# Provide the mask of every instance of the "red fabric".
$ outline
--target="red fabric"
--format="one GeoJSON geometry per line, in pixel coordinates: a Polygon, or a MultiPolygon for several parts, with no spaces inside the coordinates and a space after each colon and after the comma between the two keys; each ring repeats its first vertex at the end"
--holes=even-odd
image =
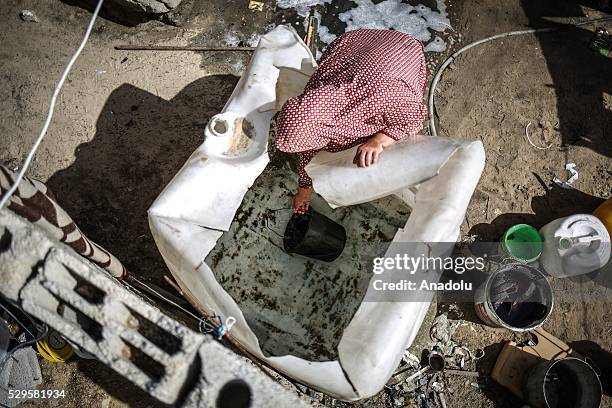
{"type": "Polygon", "coordinates": [[[398,31],[363,29],[349,32],[339,37],[329,45],[322,57],[318,68],[308,82],[302,95],[289,99],[284,105],[277,118],[277,134],[276,147],[281,151],[299,154],[299,186],[307,187],[313,184],[304,169],[316,152],[323,149],[332,152],[344,150],[366,141],[372,135],[382,132],[396,140],[400,140],[419,131],[427,114],[423,99],[427,74],[422,44],[412,36],[398,31]]]}

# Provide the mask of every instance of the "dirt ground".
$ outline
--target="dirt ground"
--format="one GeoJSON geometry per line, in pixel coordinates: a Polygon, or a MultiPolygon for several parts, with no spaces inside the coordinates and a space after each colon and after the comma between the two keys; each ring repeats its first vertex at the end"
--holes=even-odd
{"type": "MultiPolygon", "coordinates": [[[[60,98],[54,120],[30,170],[31,175],[47,182],[61,203],[88,236],[115,254],[133,274],[164,287],[163,274],[169,274],[157,250],[147,226],[146,209],[201,141],[208,118],[222,109],[248,59],[248,54],[159,53],[115,51],[113,45],[142,43],[222,45],[225,31],[231,27],[245,42],[254,33],[263,34],[272,22],[294,17],[290,12],[278,13],[268,4],[264,13],[249,13],[242,1],[186,1],[185,7],[165,22],[106,12],[97,23],[89,43],[74,68],[60,98]]],[[[441,135],[482,139],[488,156],[485,171],[470,205],[462,230],[465,239],[495,240],[511,225],[523,222],[539,227],[558,217],[581,212],[590,212],[612,192],[612,59],[601,58],[587,48],[594,28],[593,24],[552,33],[521,36],[489,43],[466,52],[449,67],[438,86],[436,109],[441,135]],[[564,165],[573,161],[580,174],[572,190],[552,186],[552,177],[566,178],[564,165]],[[548,149],[536,149],[527,142],[524,131],[528,124],[533,143],[548,149]]],[[[47,111],[49,98],[63,67],[78,44],[90,15],[88,1],[5,0],[0,11],[0,159],[14,169],[21,162],[39,131],[47,111]],[[39,16],[40,23],[25,23],[18,18],[21,9],[31,9],[39,16]]],[[[431,67],[462,45],[500,32],[550,25],[573,18],[601,16],[587,5],[574,2],[468,0],[447,2],[456,42],[444,55],[429,56],[431,67]]],[[[50,406],[81,406],[85,400],[92,406],[155,406],[160,404],[96,361],[77,360],[60,366],[41,361],[46,388],[66,389],[66,399],[52,402],[50,406]]],[[[544,328],[585,354],[592,355],[602,369],[612,370],[612,321],[609,302],[569,297],[558,300],[544,328]]],[[[463,321],[455,337],[458,342],[487,351],[476,369],[488,373],[504,341],[514,338],[511,332],[481,325],[470,304],[451,305],[440,303],[437,309],[463,321]]],[[[453,379],[449,407],[522,407],[521,400],[493,382],[476,389],[461,379],[453,379]]],[[[380,395],[352,406],[391,406],[391,398],[384,390],[380,395]]],[[[612,407],[610,384],[602,406],[612,407]]],[[[316,397],[315,403],[337,404],[329,398],[316,397]]],[[[586,282],[577,278],[567,284],[578,286],[586,282]]]]}
{"type": "MultiPolygon", "coordinates": [[[[451,65],[441,81],[436,102],[442,134],[463,137],[478,137],[484,142],[487,158],[485,170],[469,207],[463,229],[468,238],[494,241],[512,224],[523,222],[539,228],[554,219],[581,212],[589,213],[612,192],[612,144],[609,139],[612,128],[612,60],[599,58],[588,50],[587,43],[592,36],[593,26],[584,26],[551,33],[522,36],[486,44],[466,52],[451,65]],[[565,179],[564,165],[574,162],[580,173],[574,189],[566,190],[555,186],[551,181],[554,176],[565,179]],[[532,142],[550,149],[536,149],[527,142],[524,131],[529,122],[532,142]]],[[[586,11],[574,2],[555,2],[553,7],[545,2],[526,1],[505,2],[503,9],[486,1],[464,2],[457,9],[457,27],[464,35],[464,44],[497,33],[532,27],[551,26],[548,21],[565,21],[572,17],[598,17],[597,13],[586,11]]],[[[610,302],[595,299],[557,296],[555,309],[543,327],[584,354],[597,355],[598,364],[608,371],[612,368],[610,302]]],[[[508,332],[476,324],[461,327],[457,336],[471,346],[484,348],[487,353],[479,368],[488,371],[503,340],[509,339],[508,332]]],[[[482,406],[511,407],[520,406],[520,402],[499,386],[492,386],[468,399],[469,405],[461,405],[465,396],[450,401],[451,406],[482,406]]],[[[465,320],[478,323],[471,305],[460,305],[465,320]]],[[[575,291],[587,278],[565,282],[575,291]]],[[[603,406],[612,406],[609,384],[603,406]]]]}

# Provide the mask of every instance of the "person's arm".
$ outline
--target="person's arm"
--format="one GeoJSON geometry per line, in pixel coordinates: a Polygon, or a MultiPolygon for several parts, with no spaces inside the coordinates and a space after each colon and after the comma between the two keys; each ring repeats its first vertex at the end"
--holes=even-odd
{"type": "Polygon", "coordinates": [[[360,167],[365,167],[374,164],[378,161],[380,155],[384,149],[395,143],[396,139],[393,138],[382,132],[379,132],[372,136],[364,143],[358,147],[357,152],[354,159],[354,163],[360,167]]]}
{"type": "Polygon", "coordinates": [[[309,209],[311,195],[313,191],[312,180],[305,170],[306,165],[309,163],[317,152],[315,149],[310,151],[302,152],[298,153],[298,190],[293,199],[293,209],[295,213],[303,214],[309,209]]]}
{"type": "Polygon", "coordinates": [[[309,150],[311,151],[299,152],[298,155],[298,183],[300,188],[312,188],[312,180],[309,176],[305,170],[305,168],[310,162],[314,156],[318,152],[315,150],[309,150]]]}

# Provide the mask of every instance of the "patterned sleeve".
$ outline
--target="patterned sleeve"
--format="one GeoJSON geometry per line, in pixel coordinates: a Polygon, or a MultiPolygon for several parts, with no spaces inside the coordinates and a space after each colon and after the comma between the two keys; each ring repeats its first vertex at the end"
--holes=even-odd
{"type": "Polygon", "coordinates": [[[386,135],[397,141],[399,141],[409,136],[416,134],[423,127],[419,121],[418,125],[415,121],[415,123],[407,124],[406,125],[390,127],[383,130],[381,132],[386,135]]]}
{"type": "Polygon", "coordinates": [[[298,153],[298,181],[299,187],[303,188],[307,188],[312,187],[312,179],[310,178],[305,170],[306,165],[311,161],[314,156],[318,151],[314,150],[307,151],[298,153]]]}

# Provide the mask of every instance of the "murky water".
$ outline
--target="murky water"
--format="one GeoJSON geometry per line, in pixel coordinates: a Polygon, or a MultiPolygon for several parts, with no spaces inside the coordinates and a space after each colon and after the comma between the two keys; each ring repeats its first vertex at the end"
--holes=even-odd
{"type": "Polygon", "coordinates": [[[331,360],[337,357],[337,345],[345,328],[351,320],[361,301],[370,278],[369,265],[371,258],[385,249],[399,227],[405,225],[410,210],[404,203],[393,197],[384,198],[370,203],[333,210],[318,196],[313,197],[312,207],[345,227],[347,234],[347,244],[342,254],[335,262],[327,263],[285,253],[280,235],[292,213],[289,208],[291,195],[296,187],[296,175],[287,165],[276,167],[270,164],[247,193],[228,232],[224,234],[206,260],[213,270],[217,279],[238,304],[259,340],[262,349],[266,355],[279,356],[289,354],[315,361],[331,360]]]}

